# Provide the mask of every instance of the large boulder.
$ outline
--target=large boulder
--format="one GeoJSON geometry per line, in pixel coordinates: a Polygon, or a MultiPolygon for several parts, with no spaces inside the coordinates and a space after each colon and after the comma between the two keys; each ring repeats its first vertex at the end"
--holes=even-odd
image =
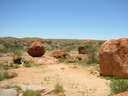
{"type": "Polygon", "coordinates": [[[30,56],[35,57],[42,57],[40,56],[44,55],[45,51],[45,49],[43,45],[40,41],[34,41],[31,46],[32,47],[28,48],[28,51],[27,51],[30,56]]]}
{"type": "Polygon", "coordinates": [[[117,77],[128,78],[128,38],[124,38],[124,39],[113,40],[109,40],[104,43],[101,48],[99,53],[100,59],[100,64],[101,74],[104,75],[115,76],[117,77]]]}

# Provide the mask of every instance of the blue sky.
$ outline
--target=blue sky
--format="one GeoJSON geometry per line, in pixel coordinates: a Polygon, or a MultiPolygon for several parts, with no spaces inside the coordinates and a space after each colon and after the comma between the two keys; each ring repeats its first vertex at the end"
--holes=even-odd
{"type": "Polygon", "coordinates": [[[52,38],[56,38],[75,39],[108,39],[117,38],[128,37],[128,0],[0,0],[0,37],[6,36],[21,37],[31,37],[52,38]]]}

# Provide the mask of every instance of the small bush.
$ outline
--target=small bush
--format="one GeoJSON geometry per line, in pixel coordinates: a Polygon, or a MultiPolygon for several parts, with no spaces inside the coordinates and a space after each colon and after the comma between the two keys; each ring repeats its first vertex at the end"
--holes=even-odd
{"type": "Polygon", "coordinates": [[[124,79],[112,79],[111,82],[110,86],[111,88],[112,93],[115,94],[123,92],[128,91],[128,80],[124,79]]]}
{"type": "Polygon", "coordinates": [[[54,92],[57,93],[63,93],[64,91],[64,90],[63,86],[58,83],[57,83],[54,88],[54,92]]]}
{"type": "Polygon", "coordinates": [[[27,90],[23,93],[23,96],[41,96],[41,93],[39,91],[27,90]]]}

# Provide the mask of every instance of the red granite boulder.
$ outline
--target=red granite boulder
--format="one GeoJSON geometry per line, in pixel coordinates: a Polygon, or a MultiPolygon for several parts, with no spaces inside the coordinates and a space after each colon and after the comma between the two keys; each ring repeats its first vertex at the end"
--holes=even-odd
{"type": "Polygon", "coordinates": [[[113,40],[106,41],[102,46],[99,53],[100,59],[99,57],[100,61],[100,65],[101,73],[103,75],[115,76],[117,77],[128,78],[128,39],[126,38],[123,39],[113,40]]]}
{"type": "Polygon", "coordinates": [[[35,57],[42,57],[40,56],[44,55],[45,51],[45,49],[42,43],[38,41],[34,41],[36,42],[33,42],[30,48],[28,48],[28,51],[27,51],[30,56],[35,57]]]}

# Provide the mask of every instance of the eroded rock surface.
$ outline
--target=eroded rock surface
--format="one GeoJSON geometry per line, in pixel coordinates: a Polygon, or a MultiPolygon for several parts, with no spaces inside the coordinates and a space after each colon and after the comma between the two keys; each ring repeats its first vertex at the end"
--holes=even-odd
{"type": "Polygon", "coordinates": [[[122,38],[124,39],[112,40],[106,41],[102,46],[100,50],[100,54],[99,52],[100,58],[100,64],[101,74],[103,75],[118,76],[116,77],[128,78],[128,38],[122,38]]]}

